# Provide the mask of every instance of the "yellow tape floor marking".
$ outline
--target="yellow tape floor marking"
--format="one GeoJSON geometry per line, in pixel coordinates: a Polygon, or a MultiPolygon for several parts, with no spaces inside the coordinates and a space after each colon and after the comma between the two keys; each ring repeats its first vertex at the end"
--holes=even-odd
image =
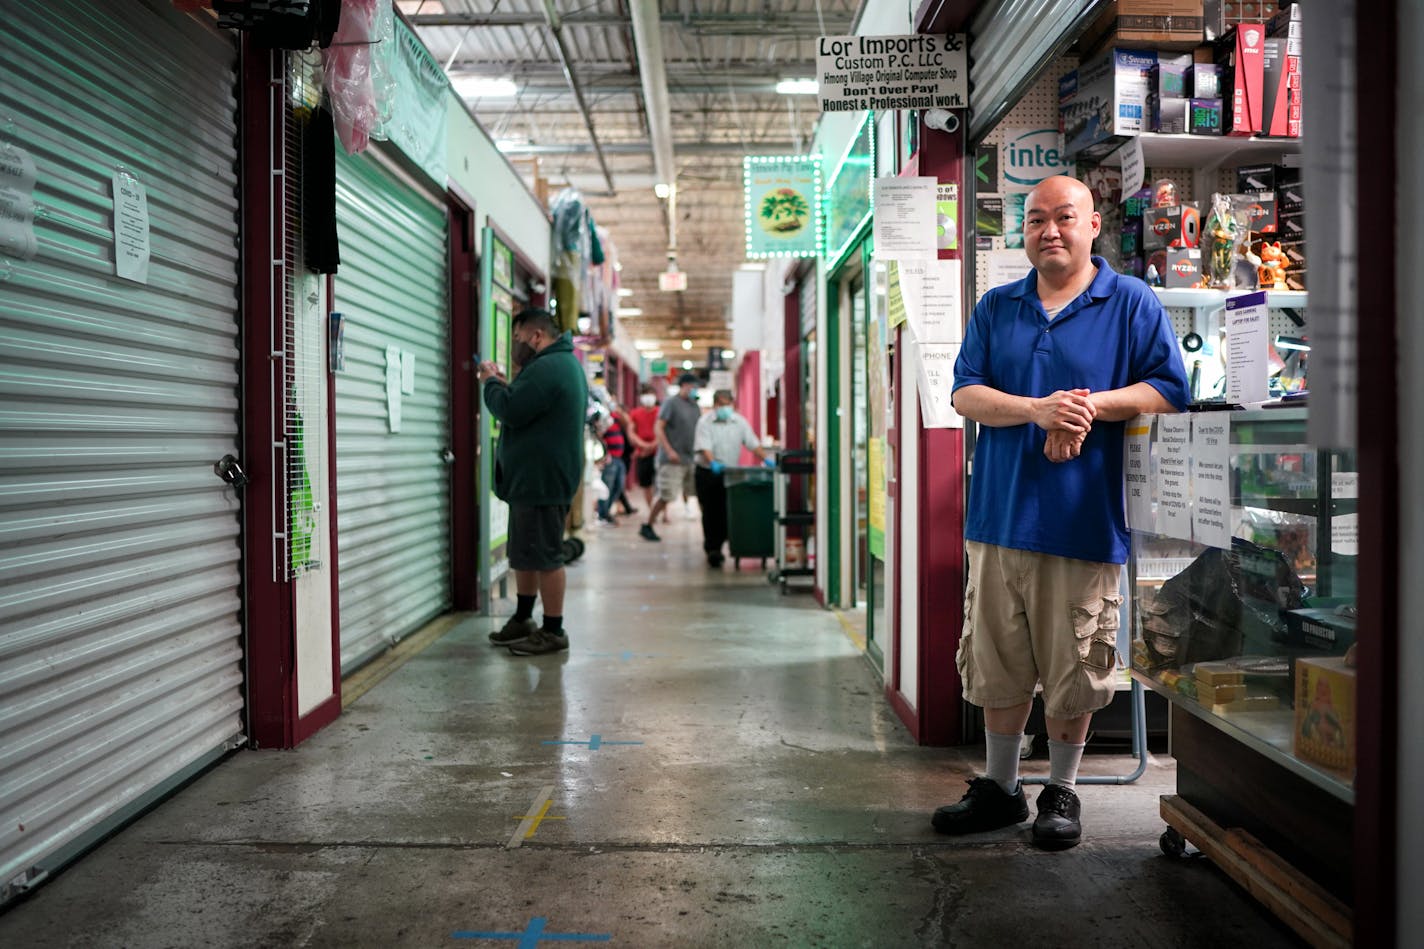
{"type": "Polygon", "coordinates": [[[840,623],[846,636],[860,651],[864,652],[867,648],[866,642],[864,636],[858,631],[854,627],[841,610],[833,607],[833,611],[840,623]]]}
{"type": "Polygon", "coordinates": [[[554,790],[554,785],[548,785],[540,789],[531,808],[532,814],[518,815],[514,818],[521,821],[507,845],[507,849],[519,848],[524,840],[532,837],[540,824],[545,820],[564,820],[564,817],[553,817],[547,816],[554,790]]]}

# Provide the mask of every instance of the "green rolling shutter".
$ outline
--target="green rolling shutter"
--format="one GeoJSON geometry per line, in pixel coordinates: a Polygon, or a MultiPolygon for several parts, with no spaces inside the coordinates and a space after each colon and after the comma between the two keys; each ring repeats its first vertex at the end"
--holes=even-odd
{"type": "Polygon", "coordinates": [[[444,457],[449,446],[450,402],[446,214],[436,198],[372,153],[348,157],[338,149],[337,200],[341,263],[336,282],[336,309],[346,315],[345,370],[336,375],[337,522],[342,669],[345,673],[451,607],[450,544],[450,469],[444,457]],[[401,358],[414,359],[414,393],[403,393],[398,379],[389,380],[388,354],[397,352],[397,366],[401,358]],[[399,431],[393,431],[393,407],[399,411],[399,431]]]}

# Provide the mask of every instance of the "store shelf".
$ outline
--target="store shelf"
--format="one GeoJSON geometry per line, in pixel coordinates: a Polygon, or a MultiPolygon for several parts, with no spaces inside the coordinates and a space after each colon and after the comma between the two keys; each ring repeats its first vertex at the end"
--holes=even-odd
{"type": "MultiPolygon", "coordinates": [[[[1205,308],[1224,307],[1227,296],[1251,291],[1228,291],[1198,288],[1152,288],[1164,307],[1205,308]]],[[[1307,291],[1272,290],[1267,292],[1268,307],[1280,309],[1304,309],[1307,305],[1307,291]]]]}
{"type": "MultiPolygon", "coordinates": [[[[1285,156],[1301,153],[1301,138],[1270,138],[1143,133],[1136,137],[1141,140],[1146,168],[1205,168],[1264,163],[1281,163],[1285,156]]],[[[1120,166],[1131,141],[1130,137],[1123,146],[1103,160],[1102,164],[1120,166]]]]}
{"type": "Polygon", "coordinates": [[[1162,696],[1175,705],[1347,804],[1354,806],[1354,788],[1336,775],[1300,760],[1289,752],[1294,728],[1294,712],[1289,709],[1235,714],[1228,718],[1218,715],[1191,698],[1168,688],[1151,676],[1134,669],[1130,674],[1147,688],[1162,696]]]}

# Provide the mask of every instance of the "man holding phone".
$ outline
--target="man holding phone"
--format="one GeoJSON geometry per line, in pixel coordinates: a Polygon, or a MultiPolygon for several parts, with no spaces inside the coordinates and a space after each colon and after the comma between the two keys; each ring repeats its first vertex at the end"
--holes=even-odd
{"type": "Polygon", "coordinates": [[[508,558],[516,580],[517,608],[513,617],[489,637],[491,644],[508,647],[513,655],[533,655],[567,650],[569,643],[562,621],[566,582],[562,546],[566,518],[584,469],[583,442],[587,384],[572,347],[571,333],[561,333],[551,314],[538,308],[521,311],[512,321],[513,346],[512,359],[519,372],[511,383],[494,362],[481,362],[479,371],[486,407],[501,424],[494,462],[494,495],[510,504],[508,558]],[[543,625],[536,625],[532,617],[535,600],[543,598],[543,625]]]}

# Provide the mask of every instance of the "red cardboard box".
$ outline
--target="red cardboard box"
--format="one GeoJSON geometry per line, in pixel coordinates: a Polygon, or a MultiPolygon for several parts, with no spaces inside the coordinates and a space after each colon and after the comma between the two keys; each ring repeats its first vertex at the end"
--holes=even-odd
{"type": "Polygon", "coordinates": [[[1263,40],[1263,88],[1261,132],[1267,136],[1289,136],[1289,123],[1292,74],[1290,70],[1291,60],[1287,52],[1288,39],[1277,37],[1263,40]]]}
{"type": "Polygon", "coordinates": [[[1262,129],[1262,102],[1264,79],[1263,64],[1266,38],[1264,23],[1241,23],[1236,28],[1234,40],[1229,41],[1224,50],[1231,81],[1223,84],[1223,95],[1229,94],[1231,105],[1228,111],[1230,118],[1228,134],[1234,136],[1248,136],[1260,133],[1262,129]]]}

